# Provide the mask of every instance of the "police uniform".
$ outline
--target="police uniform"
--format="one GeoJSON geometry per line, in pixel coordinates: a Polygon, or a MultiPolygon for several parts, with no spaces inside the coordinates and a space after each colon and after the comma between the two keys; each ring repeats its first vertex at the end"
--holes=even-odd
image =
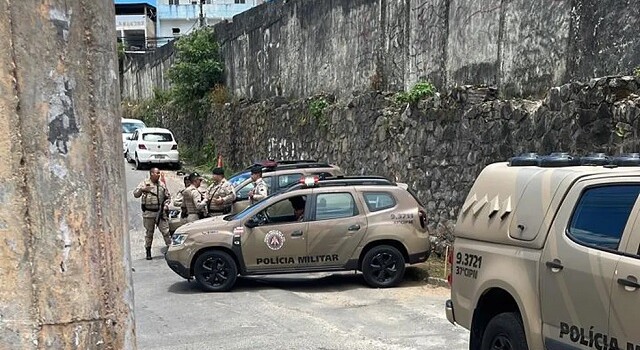
{"type": "MultiPolygon", "coordinates": [[[[184,192],[188,186],[186,186],[186,187],[177,192],[177,193],[173,201],[173,206],[175,207],[179,207],[181,210],[181,217],[182,219],[186,218],[187,214],[187,210],[184,204],[184,199],[183,201],[184,196],[184,192]]],[[[185,176],[184,180],[185,182],[188,180],[188,176],[185,176]]]]}
{"type": "Polygon", "coordinates": [[[193,173],[189,176],[192,184],[184,190],[183,195],[183,202],[182,204],[186,210],[186,222],[192,222],[200,219],[202,212],[202,204],[204,201],[204,194],[194,185],[194,181],[196,181],[196,179],[200,179],[200,175],[197,173],[193,173]]]}
{"type": "Polygon", "coordinates": [[[165,185],[158,181],[155,183],[148,179],[140,183],[133,192],[135,198],[141,198],[141,203],[143,222],[146,231],[145,238],[145,246],[147,254],[147,259],[150,259],[150,250],[152,245],[155,228],[157,226],[163,237],[166,245],[171,244],[171,238],[169,232],[169,225],[164,210],[165,206],[168,206],[171,201],[171,197],[169,192],[165,185]],[[142,192],[143,187],[149,189],[149,192],[142,192]]]}
{"type": "MultiPolygon", "coordinates": [[[[201,205],[201,206],[207,210],[208,216],[212,216],[224,214],[230,212],[231,206],[236,197],[235,189],[230,182],[223,178],[219,183],[210,185],[207,190],[205,195],[205,199],[201,205]],[[217,199],[222,199],[224,203],[218,204],[213,201],[217,199]]],[[[216,167],[214,170],[214,175],[218,172],[216,167]]]]}
{"type": "MultiPolygon", "coordinates": [[[[250,200],[250,204],[254,204],[262,200],[268,196],[268,187],[266,183],[262,177],[261,177],[254,181],[254,187],[251,191],[250,200]]],[[[262,175],[262,171],[261,167],[253,167],[251,170],[251,174],[258,174],[262,175]]]]}

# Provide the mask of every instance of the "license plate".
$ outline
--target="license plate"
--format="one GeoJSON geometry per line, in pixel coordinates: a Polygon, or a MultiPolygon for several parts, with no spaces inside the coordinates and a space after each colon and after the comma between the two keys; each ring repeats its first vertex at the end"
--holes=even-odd
{"type": "Polygon", "coordinates": [[[155,155],[155,158],[158,159],[163,159],[167,157],[164,155],[155,155]]]}

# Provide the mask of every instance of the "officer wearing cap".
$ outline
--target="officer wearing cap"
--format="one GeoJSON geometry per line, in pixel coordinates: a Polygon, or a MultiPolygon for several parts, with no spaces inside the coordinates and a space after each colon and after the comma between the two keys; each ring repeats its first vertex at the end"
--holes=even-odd
{"type": "Polygon", "coordinates": [[[183,195],[184,191],[191,185],[191,181],[189,179],[189,175],[185,175],[183,179],[184,183],[184,188],[177,192],[177,193],[173,201],[173,206],[175,207],[179,207],[181,210],[181,217],[182,219],[186,218],[187,214],[187,210],[185,206],[184,207],[183,195]]]}
{"type": "Polygon", "coordinates": [[[194,172],[189,175],[190,186],[185,189],[183,193],[183,205],[186,210],[186,222],[192,222],[197,220],[203,217],[202,211],[198,209],[201,205],[204,200],[204,195],[199,189],[202,182],[202,178],[198,172],[194,172]]]}
{"type": "Polygon", "coordinates": [[[254,188],[249,192],[249,198],[252,205],[262,200],[267,197],[268,193],[268,188],[266,183],[262,177],[262,167],[258,165],[251,168],[251,178],[254,184],[254,188]]]}
{"type": "Polygon", "coordinates": [[[230,212],[232,204],[236,197],[235,188],[224,178],[224,169],[220,167],[217,167],[212,170],[213,178],[213,183],[208,188],[205,194],[205,198],[200,207],[207,210],[207,216],[213,216],[225,214],[230,212]]]}

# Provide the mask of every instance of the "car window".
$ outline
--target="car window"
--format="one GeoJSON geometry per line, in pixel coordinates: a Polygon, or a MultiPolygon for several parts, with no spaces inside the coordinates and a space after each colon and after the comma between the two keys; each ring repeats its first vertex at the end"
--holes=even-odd
{"type": "Polygon", "coordinates": [[[229,181],[233,187],[234,185],[234,187],[240,184],[246,180],[250,177],[250,172],[242,172],[244,173],[240,173],[233,176],[228,179],[228,183],[229,181]]]}
{"type": "Polygon", "coordinates": [[[302,177],[302,173],[297,173],[293,174],[289,174],[283,175],[278,176],[278,187],[281,188],[285,188],[298,183],[302,177]]]}
{"type": "Polygon", "coordinates": [[[302,195],[294,196],[277,202],[266,208],[264,211],[267,215],[263,219],[263,224],[284,223],[296,222],[303,221],[304,215],[304,210],[306,202],[306,196],[302,195]]]}
{"type": "Polygon", "coordinates": [[[155,142],[172,142],[173,138],[171,134],[167,133],[156,132],[154,133],[144,133],[142,138],[144,141],[155,142]]]}
{"type": "Polygon", "coordinates": [[[146,127],[144,123],[128,122],[123,122],[121,123],[122,127],[122,133],[132,133],[136,130],[138,129],[145,128],[146,127]]]}
{"type": "Polygon", "coordinates": [[[325,194],[318,194],[316,198],[315,220],[322,220],[342,218],[350,217],[358,214],[354,199],[350,193],[327,193],[325,194]]]}
{"type": "Polygon", "coordinates": [[[367,192],[363,194],[365,199],[368,209],[372,212],[394,207],[396,204],[395,198],[389,193],[381,192],[367,192]]]}
{"type": "Polygon", "coordinates": [[[249,183],[240,189],[236,191],[236,194],[237,198],[242,199],[247,199],[250,191],[254,188],[254,184],[253,182],[249,182],[249,183]]]}
{"type": "Polygon", "coordinates": [[[640,192],[640,185],[615,185],[589,188],[584,191],[577,204],[572,217],[568,231],[568,235],[576,242],[584,245],[611,250],[617,250],[632,209],[640,192]]]}

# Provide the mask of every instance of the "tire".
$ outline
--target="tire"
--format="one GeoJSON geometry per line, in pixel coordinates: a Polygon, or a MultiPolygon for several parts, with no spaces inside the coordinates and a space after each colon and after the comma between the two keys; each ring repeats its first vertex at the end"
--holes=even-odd
{"type": "Polygon", "coordinates": [[[133,163],[133,161],[129,155],[128,151],[126,151],[125,154],[125,158],[128,164],[129,163],[133,163]]]}
{"type": "Polygon", "coordinates": [[[362,271],[365,282],[370,286],[376,288],[384,288],[396,286],[403,279],[405,270],[405,260],[403,255],[394,247],[386,245],[372,247],[365,255],[362,262],[362,271]]]}
{"type": "Polygon", "coordinates": [[[208,292],[222,292],[229,291],[233,286],[237,278],[237,266],[233,258],[228,254],[222,251],[213,250],[201,254],[196,261],[194,267],[194,272],[195,278],[202,290],[208,292]]]}
{"type": "Polygon", "coordinates": [[[143,168],[143,163],[139,161],[139,159],[136,153],[135,158],[135,166],[136,170],[142,170],[143,168]]]}
{"type": "Polygon", "coordinates": [[[483,334],[480,350],[528,350],[525,332],[521,318],[518,313],[511,312],[507,312],[496,315],[492,318],[487,325],[483,334]]]}

